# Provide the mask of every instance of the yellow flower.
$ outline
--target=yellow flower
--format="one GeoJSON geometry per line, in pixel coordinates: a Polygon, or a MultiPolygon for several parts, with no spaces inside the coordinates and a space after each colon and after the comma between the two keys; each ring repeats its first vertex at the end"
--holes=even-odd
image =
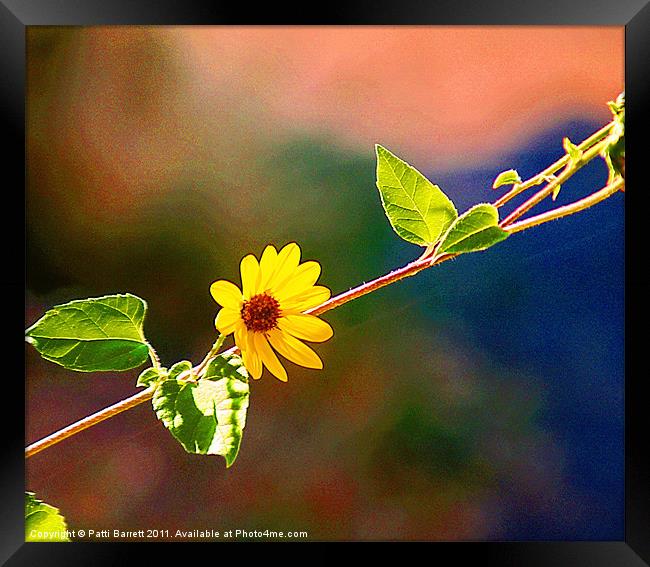
{"type": "Polygon", "coordinates": [[[314,261],[300,262],[301,251],[297,243],[289,243],[278,252],[272,244],[266,247],[259,262],[252,253],[243,258],[240,265],[242,290],[229,281],[222,280],[212,283],[210,290],[213,297],[222,307],[215,320],[216,330],[225,335],[234,333],[235,343],[241,351],[244,365],[255,380],[261,377],[263,365],[280,380],[287,381],[286,371],[276,355],[273,349],[289,360],[304,367],[322,369],[323,365],[318,355],[301,341],[322,342],[334,335],[329,323],[303,312],[329,299],[331,290],[323,286],[315,285],[321,271],[320,263],[314,261]]]}

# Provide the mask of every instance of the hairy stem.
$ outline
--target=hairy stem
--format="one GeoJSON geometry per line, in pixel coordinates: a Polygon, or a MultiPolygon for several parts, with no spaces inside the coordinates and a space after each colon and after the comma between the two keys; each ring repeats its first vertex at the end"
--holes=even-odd
{"type": "Polygon", "coordinates": [[[561,174],[517,208],[500,223],[501,228],[506,228],[529,210],[551,194],[554,190],[565,182],[580,169],[600,153],[606,145],[608,141],[604,140],[585,151],[580,159],[568,162],[561,174]]]}
{"type": "Polygon", "coordinates": [[[560,207],[539,215],[509,225],[503,228],[511,233],[516,233],[534,226],[570,215],[590,207],[606,199],[624,187],[624,179],[619,177],[616,181],[604,187],[598,191],[576,202],[560,207]]]}
{"type": "Polygon", "coordinates": [[[156,351],[155,350],[151,344],[147,341],[145,341],[146,344],[148,348],[148,354],[154,368],[158,369],[161,367],[161,363],[156,351]]]}
{"type": "MultiPolygon", "coordinates": [[[[494,202],[494,206],[498,208],[527,189],[540,184],[548,177],[554,174],[569,163],[570,157],[566,154],[544,170],[525,181],[520,184],[516,184],[512,189],[494,202]]],[[[579,144],[578,149],[582,151],[586,151],[596,143],[604,140],[614,125],[612,121],[579,144]]]]}
{"type": "Polygon", "coordinates": [[[25,450],[26,457],[30,457],[51,446],[56,444],[65,439],[74,435],[103,421],[140,404],[152,397],[154,388],[152,388],[142,391],[134,395],[82,419],[38,441],[28,446],[25,450]]]}
{"type": "Polygon", "coordinates": [[[425,269],[451,259],[457,255],[450,254],[441,256],[434,261],[427,257],[419,259],[376,279],[358,286],[340,294],[332,298],[320,305],[305,312],[314,315],[318,315],[335,308],[378,289],[394,283],[407,277],[412,276],[425,269]]]}

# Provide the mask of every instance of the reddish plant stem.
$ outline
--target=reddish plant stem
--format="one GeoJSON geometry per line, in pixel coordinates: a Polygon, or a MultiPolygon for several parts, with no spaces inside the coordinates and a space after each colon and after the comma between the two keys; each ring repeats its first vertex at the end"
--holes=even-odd
{"type": "MultiPolygon", "coordinates": [[[[532,177],[526,181],[519,184],[515,184],[511,190],[499,198],[494,202],[494,206],[499,208],[510,200],[529,188],[540,184],[550,176],[554,175],[558,170],[568,165],[570,158],[566,153],[565,155],[541,172],[532,177]]],[[[602,128],[583,141],[578,147],[582,151],[586,151],[590,148],[597,142],[602,141],[614,126],[614,122],[611,122],[602,128]]]]}
{"type": "Polygon", "coordinates": [[[547,197],[557,188],[592,159],[599,154],[608,141],[604,140],[593,146],[587,151],[583,155],[580,159],[574,162],[568,162],[561,174],[517,208],[504,219],[500,222],[500,227],[505,228],[547,197]]]}
{"type": "Polygon", "coordinates": [[[606,199],[618,191],[624,189],[624,178],[618,178],[617,180],[594,193],[578,201],[526,219],[509,225],[503,228],[512,234],[544,223],[570,215],[590,207],[606,199]]]}
{"type": "Polygon", "coordinates": [[[346,292],[344,292],[332,298],[320,305],[305,312],[309,314],[318,315],[335,308],[364,295],[381,288],[396,282],[407,277],[412,276],[425,269],[443,262],[457,256],[455,255],[445,255],[433,261],[429,258],[417,260],[376,279],[358,286],[346,292]]]}
{"type": "Polygon", "coordinates": [[[136,406],[151,398],[153,394],[153,389],[149,389],[140,392],[113,405],[103,409],[64,428],[28,446],[25,450],[26,457],[30,457],[47,448],[58,443],[63,440],[97,424],[120,413],[136,406]]]}

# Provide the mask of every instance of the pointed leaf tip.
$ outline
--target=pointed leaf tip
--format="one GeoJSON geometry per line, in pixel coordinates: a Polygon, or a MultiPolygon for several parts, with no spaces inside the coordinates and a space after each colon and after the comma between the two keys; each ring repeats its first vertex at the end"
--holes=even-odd
{"type": "Polygon", "coordinates": [[[492,188],[495,189],[501,186],[506,185],[512,184],[512,185],[521,183],[522,181],[517,171],[513,169],[511,169],[502,172],[497,176],[493,184],[492,188]]]}

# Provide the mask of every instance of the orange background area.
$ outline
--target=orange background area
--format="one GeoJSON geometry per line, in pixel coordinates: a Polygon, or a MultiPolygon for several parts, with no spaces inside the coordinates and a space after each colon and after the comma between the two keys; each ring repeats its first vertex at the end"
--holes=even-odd
{"type": "MultiPolygon", "coordinates": [[[[53,199],[70,184],[59,178],[62,165],[72,172],[83,188],[74,203],[94,216],[97,196],[106,205],[105,213],[124,212],[125,197],[140,198],[174,182],[182,171],[205,176],[217,174],[245,194],[245,187],[268,187],[272,181],[256,159],[272,153],[277,146],[302,138],[318,138],[342,150],[372,157],[374,143],[381,143],[419,168],[437,172],[481,166],[506,167],[504,157],[539,131],[574,118],[604,123],[611,118],[606,103],[624,89],[624,27],[427,27],[264,27],[107,27],[79,28],[67,32],[68,43],[59,45],[43,68],[34,55],[28,72],[29,154],[53,168],[50,195],[53,199]]],[[[36,39],[46,37],[49,29],[57,38],[66,37],[58,28],[44,28],[30,36],[36,39]]],[[[58,198],[70,199],[69,189],[58,198]]]]}
{"type": "MultiPolygon", "coordinates": [[[[289,28],[185,29],[179,38],[203,79],[203,95],[214,96],[225,86],[251,96],[270,117],[274,128],[322,128],[358,147],[369,147],[381,137],[386,146],[399,146],[404,153],[433,161],[432,166],[494,158],[501,149],[512,146],[553,117],[558,121],[577,115],[608,120],[607,102],[624,88],[624,29],[620,27],[559,27],[478,27],[334,28],[289,28]]],[[[240,104],[252,104],[242,96],[240,104]]]]}

